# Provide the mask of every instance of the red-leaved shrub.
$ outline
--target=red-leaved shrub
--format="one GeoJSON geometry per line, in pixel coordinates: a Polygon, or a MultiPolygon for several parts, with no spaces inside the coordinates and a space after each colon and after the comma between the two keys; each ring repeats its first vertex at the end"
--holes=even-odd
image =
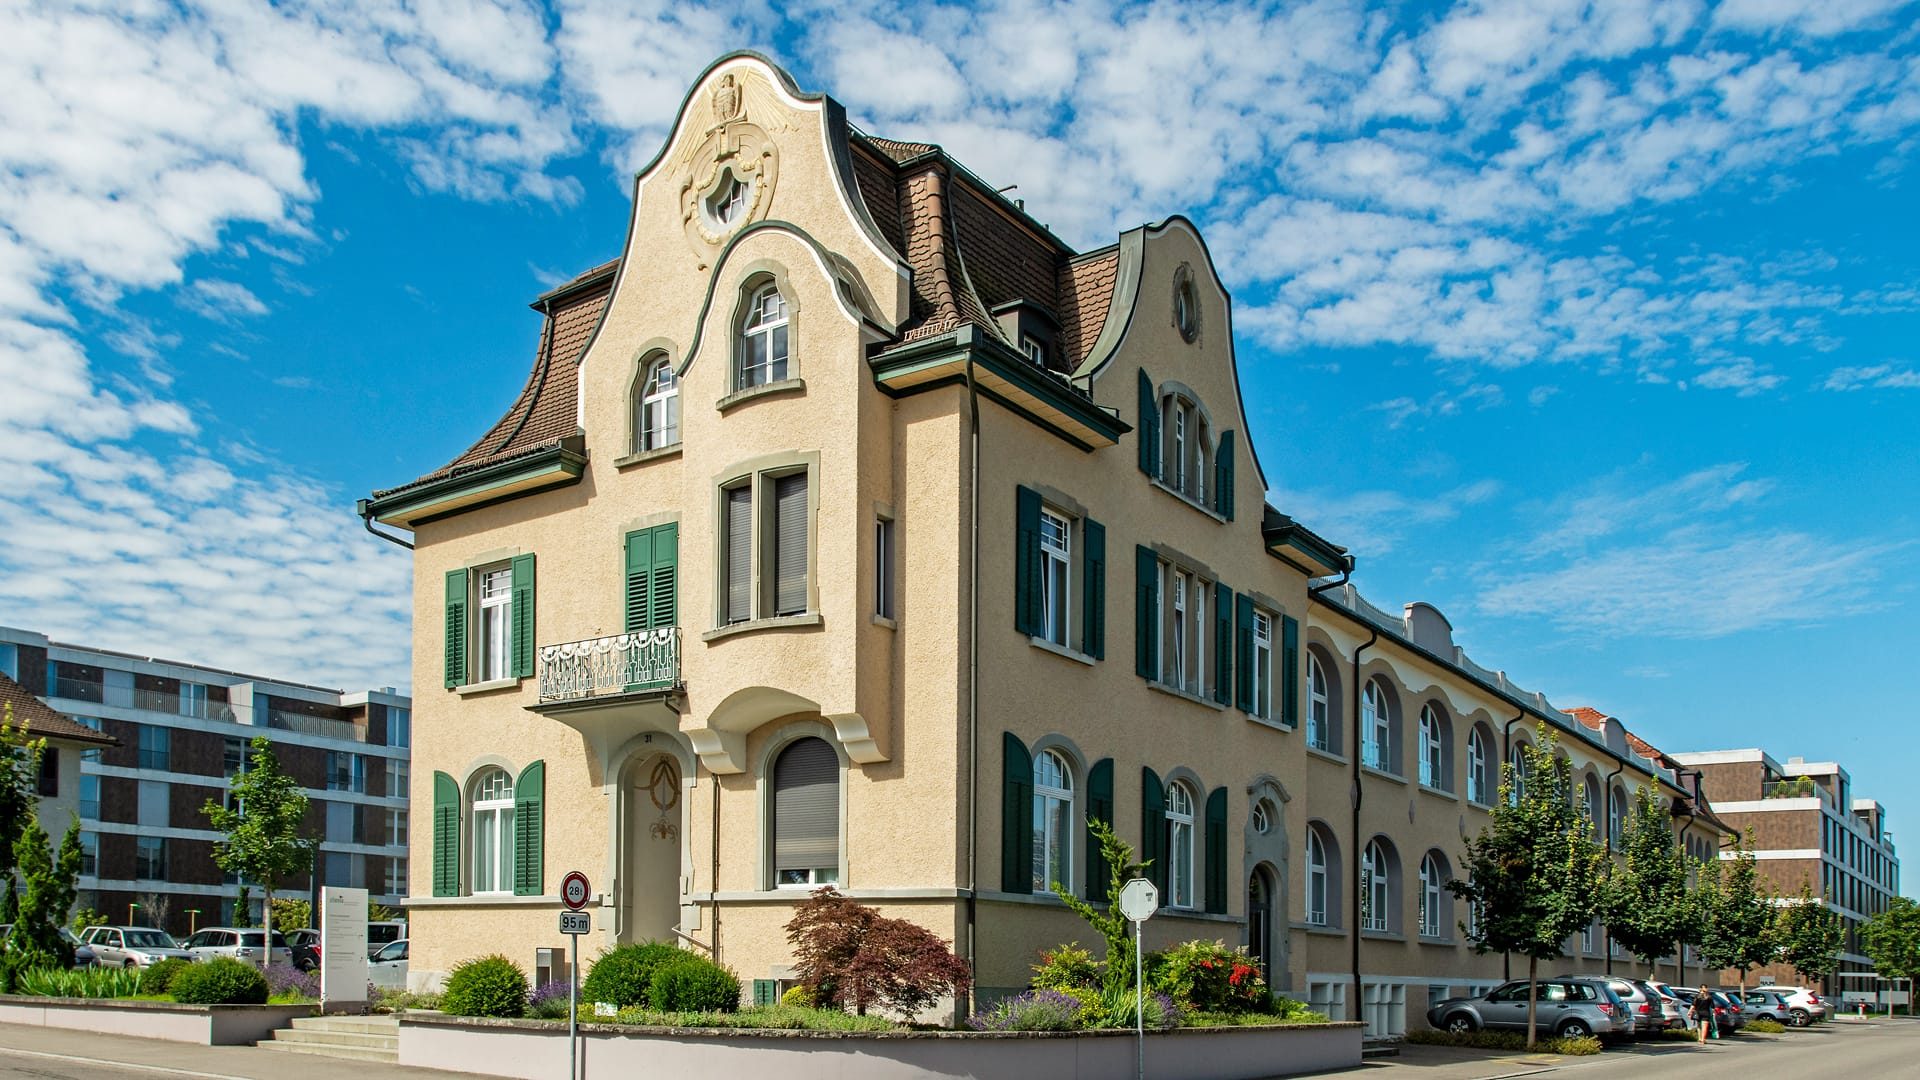
{"type": "Polygon", "coordinates": [[[794,950],[796,973],[815,1001],[852,1007],[863,1016],[871,1005],[885,1006],[909,1018],[949,993],[961,993],[971,984],[967,963],[954,954],[948,943],[916,923],[882,916],[878,910],[852,901],[828,886],[815,891],[786,925],[787,937],[794,950]]]}

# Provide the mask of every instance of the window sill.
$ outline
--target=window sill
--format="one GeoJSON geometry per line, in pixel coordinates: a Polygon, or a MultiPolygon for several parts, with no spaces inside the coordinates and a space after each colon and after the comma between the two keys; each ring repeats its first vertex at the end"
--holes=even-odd
{"type": "Polygon", "coordinates": [[[1409,784],[1406,778],[1373,766],[1362,764],[1361,769],[1363,774],[1387,780],[1403,786],[1409,784]]]}
{"type": "Polygon", "coordinates": [[[1391,941],[1404,943],[1408,940],[1403,933],[1377,930],[1363,930],[1361,936],[1365,940],[1391,941]]]}
{"type": "Polygon", "coordinates": [[[1492,804],[1475,799],[1469,798],[1465,801],[1469,807],[1490,813],[1493,808],[1492,804]]]}
{"type": "Polygon", "coordinates": [[[1295,729],[1271,717],[1242,711],[1248,722],[1280,732],[1290,733],[1295,729]]]}
{"type": "Polygon", "coordinates": [[[1324,924],[1306,923],[1298,923],[1294,928],[1299,929],[1308,934],[1315,935],[1344,938],[1347,934],[1341,928],[1324,924]]]}
{"type": "Polygon", "coordinates": [[[761,398],[803,393],[805,389],[805,382],[797,377],[762,384],[736,391],[723,397],[716,402],[716,410],[725,413],[736,407],[761,398]]]}
{"type": "Polygon", "coordinates": [[[1227,522],[1227,518],[1189,495],[1173,487],[1157,477],[1149,477],[1149,484],[1193,509],[1223,524],[1227,522]]]}
{"type": "Polygon", "coordinates": [[[1347,763],[1347,759],[1338,754],[1312,746],[1307,746],[1306,751],[1309,756],[1318,758],[1344,767],[1347,763]]]}
{"type": "Polygon", "coordinates": [[[1430,786],[1424,783],[1419,786],[1420,791],[1435,798],[1451,802],[1459,802],[1459,796],[1446,790],[1430,786]]]}
{"type": "Polygon", "coordinates": [[[817,611],[796,615],[752,620],[717,627],[702,634],[702,642],[712,642],[736,635],[768,630],[820,627],[824,621],[817,611]]]}
{"type": "Polygon", "coordinates": [[[898,621],[891,617],[878,614],[871,615],[871,622],[875,625],[883,627],[890,630],[898,630],[898,621]]]}
{"type": "Polygon", "coordinates": [[[506,678],[468,684],[453,688],[456,693],[464,697],[474,695],[483,694],[506,689],[517,688],[523,679],[517,678],[506,678]]]}
{"type": "Polygon", "coordinates": [[[633,453],[617,458],[613,462],[614,468],[622,470],[652,461],[681,456],[683,449],[683,443],[675,443],[670,445],[633,453]]]}
{"type": "Polygon", "coordinates": [[[1457,943],[1451,938],[1422,935],[1417,939],[1420,945],[1453,948],[1457,943]]]}
{"type": "Polygon", "coordinates": [[[1147,680],[1147,686],[1152,690],[1206,707],[1218,712],[1226,712],[1227,706],[1206,697],[1154,680],[1147,680]]]}
{"type": "Polygon", "coordinates": [[[1090,667],[1095,665],[1095,659],[1089,655],[1085,654],[1042,637],[1030,636],[1029,641],[1032,646],[1045,652],[1051,653],[1090,667]]]}

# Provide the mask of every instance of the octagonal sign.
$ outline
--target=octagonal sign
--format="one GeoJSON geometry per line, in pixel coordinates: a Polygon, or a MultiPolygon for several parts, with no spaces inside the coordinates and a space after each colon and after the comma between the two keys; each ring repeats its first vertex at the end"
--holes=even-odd
{"type": "Polygon", "coordinates": [[[1118,903],[1121,914],[1129,920],[1137,923],[1146,921],[1156,912],[1160,905],[1159,891],[1152,881],[1142,878],[1134,878],[1126,883],[1119,894],[1118,903]]]}

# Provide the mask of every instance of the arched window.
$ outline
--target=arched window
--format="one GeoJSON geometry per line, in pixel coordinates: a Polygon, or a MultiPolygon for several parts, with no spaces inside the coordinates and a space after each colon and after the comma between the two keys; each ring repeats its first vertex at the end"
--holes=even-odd
{"type": "Polygon", "coordinates": [[[1627,794],[1623,787],[1617,784],[1612,787],[1612,802],[1609,827],[1612,843],[1615,848],[1620,847],[1624,841],[1628,816],[1628,803],[1627,794]]]}
{"type": "Polygon", "coordinates": [[[1307,720],[1308,746],[1324,751],[1331,751],[1330,734],[1331,725],[1329,688],[1326,675],[1315,652],[1310,650],[1308,654],[1309,710],[1307,720]]]}
{"type": "Polygon", "coordinates": [[[1362,764],[1385,771],[1397,772],[1391,707],[1386,687],[1377,678],[1368,681],[1363,692],[1362,709],[1362,764]]]}
{"type": "Polygon", "coordinates": [[[1338,852],[1330,834],[1320,823],[1310,823],[1307,835],[1307,869],[1306,920],[1310,925],[1321,926],[1337,925],[1339,910],[1338,884],[1339,880],[1338,852]]]}
{"type": "Polygon", "coordinates": [[[1033,890],[1036,895],[1047,895],[1057,882],[1066,891],[1072,891],[1073,803],[1072,776],[1065,761],[1057,752],[1042,751],[1034,760],[1033,859],[1033,890]]]}
{"type": "Polygon", "coordinates": [[[1443,711],[1430,702],[1423,707],[1420,720],[1420,784],[1440,791],[1452,791],[1450,759],[1451,733],[1450,722],[1443,711]]]}
{"type": "Polygon", "coordinates": [[[1470,801],[1483,805],[1491,805],[1492,789],[1489,748],[1484,726],[1476,724],[1470,732],[1467,751],[1468,759],[1468,797],[1470,801]]]}
{"type": "Polygon", "coordinates": [[[1509,804],[1517,806],[1525,794],[1530,777],[1530,770],[1526,753],[1527,744],[1523,740],[1515,739],[1509,749],[1507,765],[1508,774],[1507,779],[1510,785],[1509,804]]]}
{"type": "Polygon", "coordinates": [[[1439,938],[1446,936],[1447,918],[1450,912],[1450,896],[1445,887],[1450,875],[1444,858],[1438,851],[1431,851],[1423,858],[1420,870],[1420,937],[1439,938]]]}
{"type": "Polygon", "coordinates": [[[1271,828],[1272,814],[1269,803],[1265,799],[1255,800],[1252,808],[1250,822],[1253,832],[1257,835],[1266,835],[1271,828]]]}
{"type": "Polygon", "coordinates": [[[1592,772],[1588,772],[1583,780],[1584,798],[1584,808],[1588,819],[1592,837],[1596,840],[1601,839],[1601,831],[1605,826],[1605,814],[1601,802],[1602,798],[1600,781],[1592,772]]]}
{"type": "Polygon", "coordinates": [[[1204,505],[1207,501],[1207,490],[1212,478],[1213,442],[1205,416],[1195,402],[1182,394],[1170,393],[1161,400],[1161,419],[1163,438],[1161,480],[1166,486],[1204,505]]]}
{"type": "Polygon", "coordinates": [[[512,779],[505,770],[492,766],[483,771],[473,780],[471,813],[472,837],[470,848],[472,859],[471,892],[477,895],[513,892],[514,842],[514,789],[512,779]]]}
{"type": "Polygon", "coordinates": [[[1361,872],[1361,882],[1363,903],[1362,928],[1367,931],[1388,932],[1392,927],[1394,886],[1391,857],[1383,840],[1376,838],[1368,843],[1363,853],[1361,872]]]}
{"type": "Polygon", "coordinates": [[[776,886],[806,888],[838,881],[840,860],[840,763],[832,746],[818,737],[801,737],[782,750],[773,767],[773,799],[771,827],[773,878],[776,886]]]}
{"type": "Polygon", "coordinates": [[[675,445],[680,442],[678,387],[675,369],[668,358],[663,355],[650,360],[643,369],[636,390],[634,405],[632,451],[636,453],[675,445]]]}
{"type": "Polygon", "coordinates": [[[1191,792],[1183,782],[1167,786],[1165,815],[1168,829],[1168,878],[1171,894],[1167,905],[1178,908],[1195,907],[1195,833],[1194,800],[1191,792]]]}
{"type": "Polygon", "coordinates": [[[758,289],[749,300],[740,330],[734,389],[739,390],[782,380],[788,377],[789,355],[789,307],[776,285],[769,284],[758,289]]]}

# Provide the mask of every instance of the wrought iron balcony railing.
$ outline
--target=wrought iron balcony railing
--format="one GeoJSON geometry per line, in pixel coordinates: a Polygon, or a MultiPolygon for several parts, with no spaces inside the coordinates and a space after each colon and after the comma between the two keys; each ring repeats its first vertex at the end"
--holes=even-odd
{"type": "Polygon", "coordinates": [[[670,689],[681,686],[679,627],[663,628],[540,647],[539,661],[539,702],[575,701],[670,689]]]}

